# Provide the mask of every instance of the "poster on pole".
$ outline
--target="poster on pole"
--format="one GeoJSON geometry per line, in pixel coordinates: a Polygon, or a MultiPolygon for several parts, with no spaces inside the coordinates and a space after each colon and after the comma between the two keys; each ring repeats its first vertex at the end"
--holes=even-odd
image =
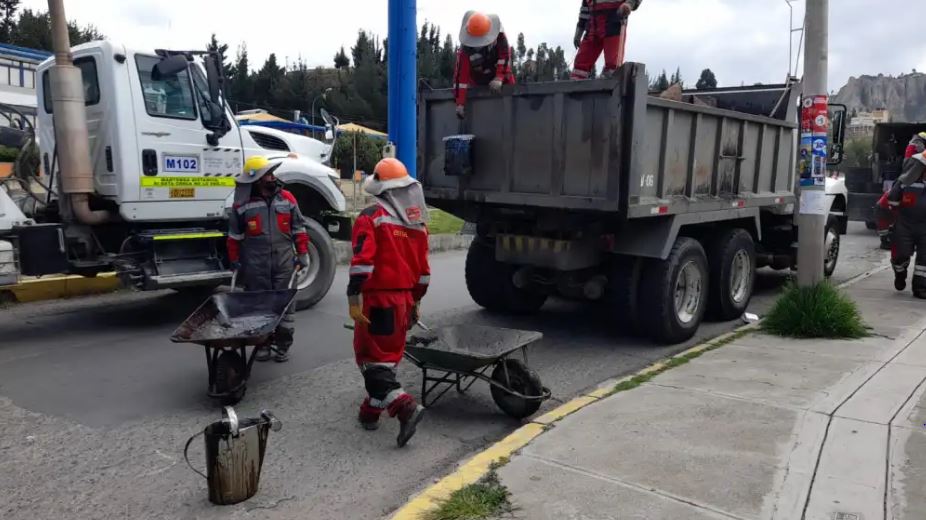
{"type": "Polygon", "coordinates": [[[798,167],[801,186],[823,186],[825,182],[828,150],[828,133],[830,123],[828,113],[828,96],[824,95],[805,97],[802,102],[800,129],[800,141],[798,167]]]}
{"type": "Polygon", "coordinates": [[[825,204],[826,196],[825,191],[816,189],[806,190],[801,191],[799,213],[805,215],[825,215],[825,204]]]}

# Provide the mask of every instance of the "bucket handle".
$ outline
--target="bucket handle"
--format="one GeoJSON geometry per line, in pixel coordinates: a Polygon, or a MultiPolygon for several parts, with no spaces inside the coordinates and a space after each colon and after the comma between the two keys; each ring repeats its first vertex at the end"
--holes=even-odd
{"type": "Polygon", "coordinates": [[[188,457],[188,451],[191,444],[193,440],[200,436],[204,434],[204,430],[197,433],[190,437],[186,443],[184,450],[184,457],[186,462],[191,470],[208,480],[207,475],[203,473],[194,467],[191,463],[188,457]]]}

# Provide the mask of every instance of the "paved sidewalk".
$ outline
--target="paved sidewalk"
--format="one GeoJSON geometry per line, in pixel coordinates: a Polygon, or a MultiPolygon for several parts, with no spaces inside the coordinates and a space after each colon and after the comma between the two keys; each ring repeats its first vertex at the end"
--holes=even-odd
{"type": "Polygon", "coordinates": [[[892,289],[892,272],[882,271],[847,288],[876,335],[860,341],[796,341],[754,333],[663,374],[640,387],[608,397],[573,414],[533,441],[498,472],[511,493],[518,519],[652,519],[732,519],[829,520],[926,519],[926,336],[926,303],[892,289]]]}

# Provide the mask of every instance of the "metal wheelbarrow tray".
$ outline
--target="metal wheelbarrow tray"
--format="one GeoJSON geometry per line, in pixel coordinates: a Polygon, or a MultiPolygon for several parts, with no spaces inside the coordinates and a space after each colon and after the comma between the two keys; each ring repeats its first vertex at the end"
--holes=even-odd
{"type": "Polygon", "coordinates": [[[488,383],[494,402],[509,416],[520,419],[532,415],[551,394],[541,383],[539,376],[527,367],[527,347],[543,338],[540,332],[471,325],[457,325],[409,335],[406,344],[405,357],[422,370],[422,401],[425,406],[433,404],[454,387],[460,393],[467,391],[477,379],[488,383]],[[519,351],[524,361],[510,357],[519,351]],[[491,375],[485,375],[492,368],[491,375]]]}
{"type": "Polygon", "coordinates": [[[234,404],[243,398],[257,349],[253,348],[249,356],[246,347],[262,345],[268,341],[279,324],[296,294],[296,289],[225,293],[213,295],[199,306],[173,333],[170,339],[175,343],[190,343],[202,345],[205,349],[209,374],[209,396],[222,400],[224,404],[234,404]],[[220,307],[226,311],[227,322],[223,324],[220,314],[220,307]]]}

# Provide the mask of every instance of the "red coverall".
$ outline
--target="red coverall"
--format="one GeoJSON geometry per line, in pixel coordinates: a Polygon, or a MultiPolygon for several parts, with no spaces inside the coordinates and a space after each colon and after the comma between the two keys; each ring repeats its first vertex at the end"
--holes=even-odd
{"type": "Polygon", "coordinates": [[[351,262],[348,296],[362,294],[363,314],[370,320],[370,325],[356,324],[354,335],[355,359],[363,374],[368,397],[361,406],[361,417],[364,422],[375,421],[384,409],[393,417],[414,400],[397,382],[395,369],[403,356],[407,331],[410,327],[410,317],[413,307],[426,293],[430,280],[428,257],[428,233],[425,225],[411,226],[392,216],[379,204],[363,210],[354,224],[352,240],[354,254],[351,262]]]}
{"type": "Polygon", "coordinates": [[[571,79],[587,79],[603,50],[605,59],[603,73],[614,72],[624,61],[627,30],[627,20],[620,12],[621,5],[627,3],[635,11],[643,0],[582,0],[577,29],[585,32],[576,56],[571,79]]]}
{"type": "Polygon", "coordinates": [[[494,44],[484,48],[475,49],[462,47],[457,51],[454,82],[455,99],[458,106],[465,105],[468,90],[470,86],[487,86],[494,79],[498,78],[504,84],[515,84],[515,80],[511,66],[511,48],[504,32],[501,32],[494,44]]]}

